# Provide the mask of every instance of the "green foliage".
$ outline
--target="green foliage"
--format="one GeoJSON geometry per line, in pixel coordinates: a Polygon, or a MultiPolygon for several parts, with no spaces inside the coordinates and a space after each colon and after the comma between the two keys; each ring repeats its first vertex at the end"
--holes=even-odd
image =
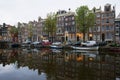
{"type": "Polygon", "coordinates": [[[18,34],[18,28],[17,28],[14,26],[12,26],[10,30],[10,33],[13,34],[18,34]]]}
{"type": "Polygon", "coordinates": [[[30,24],[28,25],[29,37],[32,37],[33,34],[32,29],[32,27],[33,29],[32,24],[30,24]]]}
{"type": "Polygon", "coordinates": [[[109,45],[112,47],[120,47],[120,44],[118,43],[113,43],[109,45]]]}
{"type": "Polygon", "coordinates": [[[54,13],[50,13],[46,15],[48,16],[47,17],[45,21],[45,25],[44,30],[45,32],[51,34],[49,35],[53,35],[56,31],[56,14],[54,13]]]}
{"type": "Polygon", "coordinates": [[[80,6],[82,7],[78,7],[76,10],[76,24],[77,28],[79,31],[79,32],[83,33],[83,41],[85,41],[85,33],[89,31],[87,30],[91,27],[93,27],[95,19],[95,17],[94,13],[91,12],[87,6],[80,6]]]}

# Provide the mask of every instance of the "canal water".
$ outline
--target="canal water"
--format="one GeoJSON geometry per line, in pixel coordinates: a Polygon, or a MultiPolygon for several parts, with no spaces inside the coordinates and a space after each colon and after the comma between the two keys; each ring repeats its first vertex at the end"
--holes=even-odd
{"type": "Polygon", "coordinates": [[[40,49],[23,49],[19,48],[21,49],[0,49],[0,80],[120,80],[120,53],[118,52],[109,52],[91,51],[71,50],[52,49],[48,49],[44,48],[40,49]]]}

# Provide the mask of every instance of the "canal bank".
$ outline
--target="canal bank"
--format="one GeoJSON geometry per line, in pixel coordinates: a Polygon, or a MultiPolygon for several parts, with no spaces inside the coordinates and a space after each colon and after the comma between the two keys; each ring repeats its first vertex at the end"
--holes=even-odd
{"type": "Polygon", "coordinates": [[[115,53],[120,54],[120,47],[114,47],[102,46],[103,47],[99,47],[99,51],[102,52],[106,52],[107,54],[107,52],[111,53],[115,53]]]}

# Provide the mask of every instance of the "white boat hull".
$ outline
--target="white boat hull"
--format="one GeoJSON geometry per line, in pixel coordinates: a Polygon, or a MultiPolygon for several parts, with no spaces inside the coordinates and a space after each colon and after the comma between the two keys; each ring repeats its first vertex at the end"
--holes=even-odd
{"type": "Polygon", "coordinates": [[[99,48],[99,46],[89,47],[81,47],[75,46],[71,46],[72,49],[85,50],[98,50],[99,48]]]}
{"type": "Polygon", "coordinates": [[[51,45],[50,48],[58,49],[62,49],[64,47],[62,46],[51,45]]]}

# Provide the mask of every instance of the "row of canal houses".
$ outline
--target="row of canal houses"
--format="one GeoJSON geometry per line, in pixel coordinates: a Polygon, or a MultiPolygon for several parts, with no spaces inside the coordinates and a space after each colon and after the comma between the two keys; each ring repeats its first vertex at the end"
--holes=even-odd
{"type": "MultiPolygon", "coordinates": [[[[75,16],[75,12],[72,12],[69,8],[69,11],[61,10],[60,9],[57,13],[57,19],[56,28],[57,26],[56,34],[53,36],[50,35],[43,31],[43,30],[45,26],[45,19],[43,19],[40,17],[39,16],[38,21],[30,21],[27,23],[21,23],[19,22],[17,26],[18,26],[18,37],[17,41],[20,43],[21,43],[27,40],[31,40],[32,42],[36,41],[40,41],[44,39],[47,39],[51,41],[59,41],[63,42],[68,41],[79,41],[83,39],[83,34],[78,31],[76,27],[75,16]]],[[[103,11],[100,6],[97,10],[97,8],[93,8],[91,11],[96,15],[95,19],[95,23],[93,27],[89,29],[88,33],[86,33],[86,40],[96,40],[98,42],[106,41],[109,42],[117,41],[118,43],[120,40],[120,13],[116,18],[115,7],[116,6],[111,6],[111,4],[106,4],[103,11]]],[[[4,37],[4,41],[6,38],[8,41],[12,40],[12,38],[9,40],[8,36],[10,36],[9,30],[8,29],[7,34],[1,34],[5,32],[3,31],[1,31],[0,38],[1,39],[3,40],[3,35],[7,37],[4,37]]],[[[3,27],[1,27],[0,31],[1,30],[2,30],[3,27]]]]}
{"type": "Polygon", "coordinates": [[[18,39],[17,35],[11,33],[11,31],[12,27],[16,27],[5,23],[2,24],[4,25],[0,25],[0,43],[7,42],[14,42],[12,41],[17,42],[18,42],[18,39]]]}

